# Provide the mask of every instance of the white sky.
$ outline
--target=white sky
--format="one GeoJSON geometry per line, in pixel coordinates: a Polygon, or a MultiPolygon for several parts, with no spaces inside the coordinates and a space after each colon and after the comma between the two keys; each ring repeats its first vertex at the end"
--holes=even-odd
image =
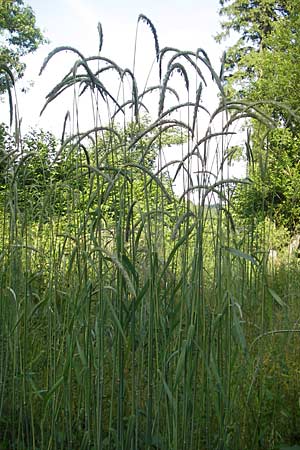
{"type": "MultiPolygon", "coordinates": [[[[38,25],[50,41],[49,45],[42,46],[33,54],[26,57],[27,68],[25,76],[18,84],[19,88],[28,87],[31,81],[35,84],[25,95],[18,92],[18,103],[24,131],[29,126],[45,128],[59,134],[65,114],[69,106],[58,100],[47,108],[40,120],[39,113],[45,101],[45,96],[68,71],[77,58],[68,52],[55,56],[50,62],[43,74],[39,78],[38,73],[44,59],[50,51],[59,46],[66,45],[75,47],[86,56],[96,55],[98,51],[98,38],[97,23],[101,21],[104,37],[102,54],[113,60],[123,68],[132,68],[137,17],[141,13],[145,15],[153,22],[157,30],[160,47],[170,46],[193,51],[200,47],[204,48],[215,66],[219,67],[222,50],[215,42],[213,37],[219,29],[218,0],[77,0],[29,0],[28,2],[35,12],[38,25]]],[[[137,71],[140,90],[143,86],[154,58],[154,42],[150,30],[145,24],[141,23],[139,28],[137,54],[137,71]]]]}

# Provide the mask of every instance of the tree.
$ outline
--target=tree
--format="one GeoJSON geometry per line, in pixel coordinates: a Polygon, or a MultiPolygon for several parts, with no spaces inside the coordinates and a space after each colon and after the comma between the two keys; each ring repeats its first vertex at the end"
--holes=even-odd
{"type": "Polygon", "coordinates": [[[277,224],[287,226],[293,233],[300,225],[299,214],[294,201],[298,199],[297,188],[299,165],[299,151],[297,145],[299,141],[300,125],[297,111],[300,101],[299,87],[300,77],[300,28],[299,5],[298,0],[220,0],[221,7],[220,11],[221,17],[228,17],[221,24],[223,31],[215,38],[219,41],[227,37],[233,31],[241,34],[235,44],[228,49],[225,71],[225,81],[227,92],[231,98],[260,102],[262,107],[275,121],[278,127],[277,131],[268,133],[265,127],[255,125],[252,121],[252,154],[255,162],[249,169],[249,174],[254,183],[245,196],[238,190],[236,201],[240,206],[239,210],[242,215],[256,213],[262,219],[267,216],[275,220],[277,224]],[[267,139],[264,138],[267,132],[267,139]]]}
{"type": "Polygon", "coordinates": [[[221,25],[222,31],[216,36],[216,40],[220,42],[228,37],[232,31],[238,33],[239,37],[236,42],[228,49],[226,57],[227,83],[230,93],[236,96],[244,97],[249,93],[248,90],[254,82],[263,75],[259,66],[258,55],[261,62],[265,53],[274,51],[274,39],[272,43],[272,37],[276,34],[277,24],[289,19],[291,14],[291,9],[290,5],[294,0],[226,0],[220,0],[221,8],[219,12],[221,17],[227,17],[227,20],[222,20],[221,25]]]}
{"type": "MultiPolygon", "coordinates": [[[[24,4],[23,0],[0,0],[0,66],[5,66],[9,68],[14,75],[15,79],[21,78],[24,74],[26,64],[20,59],[25,55],[34,52],[40,44],[45,43],[46,41],[41,31],[36,24],[36,19],[33,11],[31,7],[24,4]]],[[[0,94],[4,92],[6,88],[6,80],[3,74],[0,78],[0,94]]]]}
{"type": "Polygon", "coordinates": [[[263,221],[267,215],[277,226],[284,227],[293,233],[299,228],[300,208],[300,136],[293,133],[289,130],[283,128],[274,130],[269,133],[268,139],[266,145],[271,150],[265,149],[267,155],[264,161],[262,157],[253,167],[251,171],[251,176],[253,183],[245,189],[240,188],[235,192],[234,201],[234,208],[240,218],[245,219],[255,217],[256,221],[263,221]]]}

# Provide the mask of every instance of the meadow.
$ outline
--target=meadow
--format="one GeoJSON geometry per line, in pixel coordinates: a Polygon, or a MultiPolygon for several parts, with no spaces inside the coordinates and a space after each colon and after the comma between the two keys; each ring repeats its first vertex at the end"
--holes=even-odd
{"type": "Polygon", "coordinates": [[[74,55],[74,65],[57,86],[51,87],[46,103],[59,104],[61,95],[68,90],[74,92],[74,112],[67,114],[59,144],[48,132],[33,132],[23,140],[14,103],[14,90],[9,88],[12,130],[1,133],[0,250],[0,450],[151,450],[284,450],[300,448],[300,389],[299,260],[288,249],[288,237],[270,221],[258,222],[255,216],[247,223],[237,216],[233,197],[237,186],[247,192],[251,179],[231,177],[230,164],[236,148],[230,144],[240,122],[250,120],[270,130],[275,125],[259,104],[226,99],[222,72],[213,68],[205,50],[183,51],[169,47],[160,49],[156,29],[148,18],[142,15],[138,18],[144,33],[152,34],[158,84],[140,88],[134,70],[124,69],[102,54],[102,29],[99,25],[99,55],[86,57],[72,47],[62,47],[54,50],[43,64],[42,71],[55,61],[56,54],[66,51],[74,55]],[[79,99],[87,95],[94,120],[87,130],[81,130],[76,121],[79,99]],[[209,83],[216,87],[218,106],[212,111],[201,99],[209,83]],[[118,80],[117,89],[109,90],[103,80],[108,75],[118,80]],[[173,181],[181,182],[184,191],[181,198],[174,194],[173,181]],[[165,154],[175,147],[180,157],[166,159],[165,154]],[[270,259],[270,249],[278,249],[278,257],[270,259]],[[176,78],[180,88],[180,96],[171,81],[176,78]]]}

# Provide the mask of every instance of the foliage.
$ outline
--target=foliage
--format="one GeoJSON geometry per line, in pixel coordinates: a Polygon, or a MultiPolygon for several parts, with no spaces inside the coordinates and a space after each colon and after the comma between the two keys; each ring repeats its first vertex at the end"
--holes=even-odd
{"type": "MultiPolygon", "coordinates": [[[[292,14],[292,9],[295,5],[294,0],[285,1],[269,0],[263,0],[258,2],[250,0],[220,0],[221,7],[220,12],[221,17],[227,17],[221,23],[222,31],[216,37],[217,41],[219,42],[229,36],[232,31],[238,34],[237,42],[230,47],[226,54],[226,78],[230,94],[236,97],[240,96],[249,98],[249,91],[259,78],[265,78],[264,73],[265,58],[272,57],[276,51],[281,51],[284,55],[285,48],[278,40],[278,35],[282,33],[282,27],[289,30],[292,35],[294,30],[288,25],[292,14]]],[[[289,40],[290,36],[286,39],[293,48],[294,42],[289,40]]],[[[276,65],[273,65],[273,71],[277,69],[276,65]]],[[[260,94],[259,100],[263,100],[260,94]]],[[[293,9],[294,14],[297,12],[293,9]]]]}
{"type": "MultiPolygon", "coordinates": [[[[23,0],[0,0],[0,66],[6,65],[12,71],[16,79],[20,78],[24,75],[25,65],[21,58],[25,55],[35,51],[39,45],[46,41],[41,31],[36,24],[36,19],[33,11],[31,7],[24,4],[23,0]]],[[[0,77],[0,94],[6,90],[6,82],[3,76],[0,77]]]]}
{"type": "Polygon", "coordinates": [[[292,233],[298,231],[300,224],[299,220],[300,214],[300,168],[299,163],[300,159],[299,148],[300,140],[298,135],[294,135],[289,129],[277,129],[269,133],[263,149],[264,154],[262,158],[257,157],[257,162],[252,166],[251,175],[252,184],[245,189],[238,188],[235,192],[234,197],[235,210],[239,217],[245,219],[252,221],[253,216],[259,221],[267,217],[275,222],[277,226],[284,226],[292,233]]]}
{"type": "MultiPolygon", "coordinates": [[[[149,121],[145,118],[140,121],[138,128],[135,123],[130,123],[123,129],[117,126],[112,130],[97,134],[94,143],[90,140],[82,141],[77,145],[78,136],[66,139],[66,143],[60,148],[57,140],[51,133],[40,130],[32,130],[28,133],[14,146],[14,138],[4,126],[1,130],[2,165],[1,172],[2,181],[1,185],[2,195],[11,188],[11,182],[18,187],[18,208],[21,215],[26,214],[26,221],[40,221],[42,216],[41,211],[44,211],[44,220],[48,221],[54,214],[62,218],[67,215],[71,204],[74,210],[74,196],[76,192],[76,210],[81,211],[96,211],[100,208],[104,221],[111,226],[118,218],[120,214],[119,192],[126,181],[130,187],[130,194],[133,200],[129,208],[134,208],[133,218],[137,208],[145,209],[145,193],[144,182],[147,181],[148,199],[150,208],[158,208],[157,197],[157,185],[147,174],[145,180],[140,168],[145,168],[150,174],[155,173],[156,161],[160,146],[174,145],[182,142],[182,133],[174,130],[163,133],[158,143],[153,142],[149,147],[155,133],[151,133],[144,138],[139,139],[134,147],[129,146],[149,125],[149,121]],[[91,202],[90,193],[92,186],[100,186],[102,194],[91,202]],[[57,160],[57,154],[61,154],[57,160]],[[126,151],[128,145],[130,150],[126,151]]],[[[165,206],[170,215],[175,206],[171,185],[171,181],[166,174],[162,174],[161,181],[170,199],[165,206]]]]}
{"type": "Polygon", "coordinates": [[[221,17],[227,17],[221,23],[222,31],[215,37],[219,43],[233,31],[238,34],[237,41],[226,52],[225,75],[228,94],[236,98],[246,98],[253,101],[273,101],[268,107],[270,112],[276,119],[288,121],[291,111],[296,112],[299,104],[298,92],[297,87],[299,83],[300,26],[298,10],[299,5],[297,0],[280,1],[276,0],[263,0],[258,2],[249,0],[220,0],[221,7],[220,12],[221,17]],[[275,105],[274,102],[282,102],[286,105],[275,105]]]}
{"type": "Polygon", "coordinates": [[[238,210],[242,217],[254,215],[263,220],[266,216],[275,221],[277,225],[286,226],[291,232],[295,232],[299,225],[299,209],[296,205],[299,201],[299,154],[298,145],[299,117],[297,111],[300,99],[298,94],[300,59],[300,26],[297,1],[293,0],[284,1],[266,0],[258,2],[234,0],[236,1],[221,1],[220,15],[228,18],[222,22],[223,31],[216,37],[219,41],[233,31],[240,34],[239,40],[227,51],[226,76],[227,90],[230,96],[260,103],[267,114],[272,117],[282,129],[269,132],[265,127],[252,125],[252,160],[248,168],[249,175],[253,181],[252,187],[248,190],[248,197],[239,191],[236,192],[238,210]]]}

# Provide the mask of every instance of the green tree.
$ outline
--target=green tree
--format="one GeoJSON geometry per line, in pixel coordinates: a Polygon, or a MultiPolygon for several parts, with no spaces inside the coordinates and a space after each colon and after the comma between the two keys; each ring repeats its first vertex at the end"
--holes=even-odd
{"type": "Polygon", "coordinates": [[[219,42],[233,31],[239,34],[236,43],[228,49],[224,76],[227,92],[231,98],[247,100],[253,102],[261,102],[260,107],[276,121],[279,130],[267,134],[267,139],[264,139],[267,131],[264,126],[252,124],[252,153],[254,165],[249,166],[249,175],[254,180],[245,197],[239,188],[236,194],[241,215],[256,213],[262,219],[267,216],[275,220],[277,224],[286,225],[293,232],[300,226],[299,213],[294,205],[297,198],[297,189],[299,165],[299,153],[297,145],[300,130],[297,110],[299,106],[300,96],[298,87],[300,80],[300,27],[299,4],[298,0],[233,0],[220,0],[221,7],[220,14],[223,19],[221,23],[222,31],[216,38],[219,42]]]}
{"type": "Polygon", "coordinates": [[[257,162],[253,167],[251,171],[251,176],[253,183],[245,189],[240,187],[236,190],[234,198],[234,205],[239,217],[243,219],[252,218],[253,214],[257,221],[263,221],[267,215],[277,226],[286,228],[293,232],[299,228],[300,206],[300,136],[293,133],[289,129],[279,128],[269,133],[264,151],[266,156],[265,158],[259,158],[257,162]]]}
{"type": "MultiPolygon", "coordinates": [[[[0,65],[8,67],[17,79],[21,78],[24,74],[26,66],[22,59],[23,56],[35,51],[39,45],[45,42],[43,34],[36,24],[36,17],[31,7],[24,4],[23,0],[0,0],[0,65]]],[[[0,94],[4,92],[6,88],[6,81],[3,75],[0,78],[0,94]]]]}
{"type": "Polygon", "coordinates": [[[269,54],[273,55],[278,47],[278,29],[282,23],[285,28],[292,15],[294,0],[283,0],[279,1],[275,0],[220,0],[221,7],[220,11],[222,31],[216,36],[216,40],[220,42],[225,39],[233,32],[237,33],[237,41],[228,49],[226,57],[226,78],[228,90],[231,96],[249,98],[249,92],[257,81],[264,76],[262,65],[264,65],[265,56],[269,54]]]}

